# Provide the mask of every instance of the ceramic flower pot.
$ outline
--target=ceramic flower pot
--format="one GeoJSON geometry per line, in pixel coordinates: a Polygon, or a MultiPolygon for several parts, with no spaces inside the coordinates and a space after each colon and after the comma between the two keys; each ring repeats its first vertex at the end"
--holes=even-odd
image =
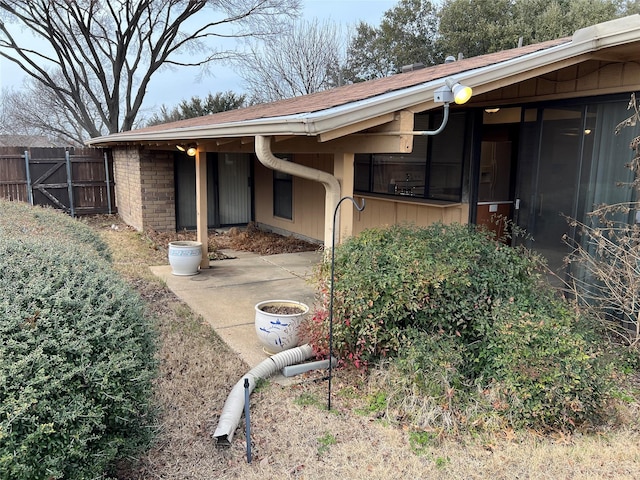
{"type": "Polygon", "coordinates": [[[168,257],[172,270],[172,275],[185,276],[194,275],[199,273],[199,268],[202,258],[202,246],[201,242],[193,241],[176,241],[169,243],[169,250],[168,257]]]}
{"type": "Polygon", "coordinates": [[[309,312],[309,307],[305,304],[300,302],[288,300],[268,300],[256,304],[255,309],[255,328],[258,338],[266,352],[270,354],[275,354],[298,345],[298,330],[303,318],[309,312]]]}

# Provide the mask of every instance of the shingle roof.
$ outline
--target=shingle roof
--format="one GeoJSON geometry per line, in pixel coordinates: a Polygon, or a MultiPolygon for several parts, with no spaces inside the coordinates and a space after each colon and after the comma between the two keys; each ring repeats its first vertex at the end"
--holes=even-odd
{"type": "Polygon", "coordinates": [[[355,132],[354,128],[382,119],[385,115],[420,105],[424,111],[436,105],[432,101],[437,88],[441,87],[441,79],[453,77],[480,92],[519,81],[530,76],[586,60],[589,54],[599,51],[610,51],[620,46],[619,53],[634,51],[640,43],[640,15],[632,15],[578,30],[573,36],[438,65],[385,78],[345,86],[313,94],[221,113],[129,131],[92,139],[86,143],[93,145],[104,145],[135,142],[154,143],[260,136],[324,136],[325,140],[355,132]]]}
{"type": "Polygon", "coordinates": [[[460,73],[502,62],[572,41],[570,37],[559,39],[499,52],[460,60],[383,78],[344,86],[307,95],[220,113],[158,125],[132,131],[137,133],[159,131],[170,129],[196,127],[299,114],[316,112],[370,98],[460,73]]]}

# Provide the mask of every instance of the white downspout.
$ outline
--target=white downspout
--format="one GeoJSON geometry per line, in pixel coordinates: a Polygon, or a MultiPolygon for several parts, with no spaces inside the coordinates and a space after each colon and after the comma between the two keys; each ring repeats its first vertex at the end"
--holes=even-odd
{"type": "Polygon", "coordinates": [[[340,199],[340,185],[336,177],[326,172],[290,162],[286,160],[275,157],[271,150],[271,137],[267,137],[255,135],[255,150],[257,157],[262,164],[271,169],[299,177],[319,182],[323,184],[325,188],[325,216],[324,245],[326,250],[330,248],[333,243],[333,213],[340,199]]]}
{"type": "Polygon", "coordinates": [[[314,355],[312,347],[306,343],[305,345],[280,352],[264,360],[259,364],[248,372],[240,379],[232,389],[223,407],[218,424],[213,436],[216,440],[218,445],[223,446],[230,446],[236,429],[240,421],[242,414],[245,400],[244,393],[244,379],[249,379],[249,393],[251,393],[255,387],[258,380],[267,378],[285,367],[300,363],[310,358],[314,355]]]}

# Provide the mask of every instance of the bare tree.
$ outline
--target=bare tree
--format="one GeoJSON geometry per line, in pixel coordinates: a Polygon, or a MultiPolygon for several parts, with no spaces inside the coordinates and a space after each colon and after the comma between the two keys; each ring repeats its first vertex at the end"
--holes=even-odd
{"type": "Polygon", "coordinates": [[[260,102],[271,101],[309,94],[336,86],[340,83],[338,74],[346,51],[346,41],[339,26],[334,23],[315,20],[297,22],[292,25],[290,31],[278,37],[269,38],[262,42],[254,42],[249,45],[249,53],[240,65],[240,73],[246,83],[252,102],[260,102]]]}
{"type": "MultiPolygon", "coordinates": [[[[72,116],[67,114],[66,107],[52,89],[48,88],[40,82],[32,78],[26,78],[21,89],[4,91],[0,96],[2,104],[2,117],[0,121],[0,132],[16,135],[33,135],[46,137],[56,144],[67,145],[82,145],[86,137],[86,131],[72,116]]],[[[100,121],[101,115],[94,108],[93,117],[100,131],[106,131],[105,127],[100,121]]],[[[86,98],[85,108],[91,111],[94,105],[86,98]]]]}
{"type": "Polygon", "coordinates": [[[278,32],[284,19],[296,14],[301,0],[210,0],[206,1],[184,0],[43,0],[35,1],[9,0],[0,3],[0,55],[18,65],[30,77],[52,92],[72,123],[79,125],[89,137],[132,129],[152,77],[163,66],[205,66],[215,61],[233,58],[236,52],[212,45],[212,40],[266,36],[278,32]],[[22,34],[18,35],[13,23],[22,29],[22,34]],[[34,38],[27,38],[26,31],[34,38]]]}

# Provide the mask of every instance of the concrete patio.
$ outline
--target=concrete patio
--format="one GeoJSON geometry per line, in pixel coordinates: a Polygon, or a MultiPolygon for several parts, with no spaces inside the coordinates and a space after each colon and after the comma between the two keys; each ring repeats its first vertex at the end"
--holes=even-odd
{"type": "Polygon", "coordinates": [[[299,301],[313,307],[314,297],[314,289],[309,280],[313,271],[313,267],[321,261],[322,253],[318,252],[291,253],[263,256],[247,252],[225,251],[226,255],[236,258],[211,261],[210,267],[193,276],[172,276],[170,265],[150,267],[153,273],[166,282],[169,289],[207,321],[224,341],[252,368],[268,357],[257,338],[254,326],[254,306],[263,300],[282,299],[299,301]]]}

